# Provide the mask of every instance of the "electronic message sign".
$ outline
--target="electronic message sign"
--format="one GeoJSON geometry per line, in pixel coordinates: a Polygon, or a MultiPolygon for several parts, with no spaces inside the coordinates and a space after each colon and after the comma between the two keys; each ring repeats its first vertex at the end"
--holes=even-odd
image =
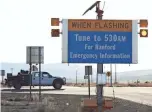
{"type": "Polygon", "coordinates": [[[62,21],[63,25],[62,30],[63,28],[62,35],[63,35],[62,42],[62,62],[65,63],[115,63],[119,64],[120,63],[128,64],[134,63],[138,63],[138,21],[136,20],[105,20],[85,19],[63,19],[62,21]]]}

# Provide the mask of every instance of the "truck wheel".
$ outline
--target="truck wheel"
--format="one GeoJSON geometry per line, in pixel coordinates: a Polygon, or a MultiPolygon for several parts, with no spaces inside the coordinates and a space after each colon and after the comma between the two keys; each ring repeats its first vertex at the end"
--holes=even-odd
{"type": "Polygon", "coordinates": [[[53,85],[54,88],[57,89],[61,89],[62,85],[60,81],[55,81],[53,85]]]}
{"type": "Polygon", "coordinates": [[[17,83],[19,84],[15,84],[14,87],[16,90],[20,90],[21,86],[21,84],[17,83]]]}

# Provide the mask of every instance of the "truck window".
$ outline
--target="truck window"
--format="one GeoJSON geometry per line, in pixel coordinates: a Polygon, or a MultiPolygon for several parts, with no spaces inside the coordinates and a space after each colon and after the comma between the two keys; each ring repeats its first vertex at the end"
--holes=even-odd
{"type": "Polygon", "coordinates": [[[34,72],[34,77],[39,77],[39,73],[37,71],[35,74],[34,72]]]}
{"type": "Polygon", "coordinates": [[[43,75],[41,76],[45,77],[49,77],[49,74],[47,72],[43,72],[43,75]]]}

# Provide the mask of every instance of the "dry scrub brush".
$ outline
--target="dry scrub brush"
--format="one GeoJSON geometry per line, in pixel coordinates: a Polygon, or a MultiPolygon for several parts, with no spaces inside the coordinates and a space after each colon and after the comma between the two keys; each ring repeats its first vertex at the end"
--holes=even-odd
{"type": "Polygon", "coordinates": [[[53,98],[51,97],[44,97],[44,99],[42,95],[41,97],[42,99],[39,103],[39,95],[37,94],[32,94],[32,99],[34,103],[35,101],[36,109],[37,107],[36,112],[55,112],[55,106],[53,102],[51,102],[49,101],[53,98]]]}

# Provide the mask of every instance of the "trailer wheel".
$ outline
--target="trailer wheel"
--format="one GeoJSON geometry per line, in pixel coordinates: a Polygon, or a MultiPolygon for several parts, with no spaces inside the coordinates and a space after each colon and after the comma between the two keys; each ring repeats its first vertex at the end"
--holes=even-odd
{"type": "Polygon", "coordinates": [[[16,90],[20,90],[21,86],[21,84],[20,83],[16,83],[15,85],[14,83],[14,87],[16,90]]]}
{"type": "Polygon", "coordinates": [[[9,84],[7,85],[9,88],[13,86],[12,85],[11,83],[7,83],[9,84]]]}

